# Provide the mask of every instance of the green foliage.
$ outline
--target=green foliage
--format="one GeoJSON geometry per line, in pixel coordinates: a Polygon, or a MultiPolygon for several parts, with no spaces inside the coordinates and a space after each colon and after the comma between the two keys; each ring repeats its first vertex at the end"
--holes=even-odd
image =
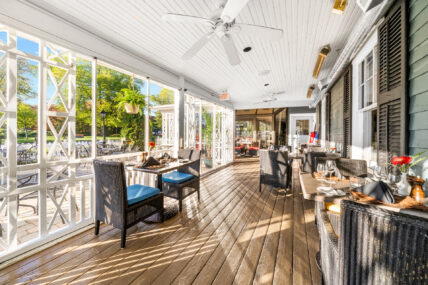
{"type": "Polygon", "coordinates": [[[28,138],[28,131],[37,126],[37,112],[36,108],[38,107],[33,107],[27,104],[21,103],[18,104],[17,121],[18,129],[23,129],[25,132],[25,136],[27,140],[28,138]]]}
{"type": "Polygon", "coordinates": [[[207,157],[211,157],[211,151],[213,143],[212,139],[213,135],[213,115],[209,111],[204,108],[202,108],[202,126],[203,124],[202,131],[202,140],[205,144],[205,148],[206,147],[208,151],[207,153],[207,157]]]}
{"type": "Polygon", "coordinates": [[[152,94],[150,97],[151,106],[152,105],[156,106],[161,105],[167,105],[174,104],[174,99],[175,95],[173,90],[162,88],[159,94],[152,94]]]}
{"type": "Polygon", "coordinates": [[[123,88],[120,92],[117,93],[117,97],[115,98],[115,102],[118,103],[116,108],[123,109],[126,102],[127,103],[128,103],[135,106],[140,105],[139,114],[142,115],[142,110],[141,106],[145,103],[144,97],[141,94],[141,93],[136,90],[127,88],[123,88]]]}

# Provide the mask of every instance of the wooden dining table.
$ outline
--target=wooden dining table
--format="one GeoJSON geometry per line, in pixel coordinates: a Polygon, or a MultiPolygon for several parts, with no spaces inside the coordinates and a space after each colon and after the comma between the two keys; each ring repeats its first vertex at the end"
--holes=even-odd
{"type": "MultiPolygon", "coordinates": [[[[349,180],[339,180],[335,183],[328,183],[321,180],[317,179],[310,173],[305,173],[301,172],[299,175],[301,187],[304,199],[323,202],[331,203],[336,204],[340,204],[343,199],[353,200],[351,193],[351,189],[349,180]],[[335,189],[339,189],[345,192],[345,195],[341,196],[333,195],[327,195],[326,193],[322,192],[316,189],[321,186],[330,186],[335,189]]],[[[421,211],[413,209],[392,207],[385,204],[376,204],[381,208],[392,211],[404,213],[421,217],[428,218],[428,213],[421,211]]],[[[426,198],[421,202],[428,207],[428,198],[426,198]]]]}

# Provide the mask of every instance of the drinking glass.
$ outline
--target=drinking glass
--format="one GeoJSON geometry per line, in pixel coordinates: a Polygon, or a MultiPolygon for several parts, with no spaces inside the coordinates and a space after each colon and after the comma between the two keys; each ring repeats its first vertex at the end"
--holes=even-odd
{"type": "Polygon", "coordinates": [[[363,182],[359,177],[351,176],[350,179],[350,188],[353,189],[360,187],[361,187],[363,182]]]}
{"type": "Polygon", "coordinates": [[[317,173],[321,175],[323,175],[325,167],[324,168],[324,164],[320,163],[318,164],[317,165],[317,173]]]}
{"type": "Polygon", "coordinates": [[[327,160],[327,168],[329,176],[329,181],[330,183],[334,183],[335,182],[331,180],[333,173],[334,175],[335,169],[335,165],[334,161],[330,160],[327,160]]]}

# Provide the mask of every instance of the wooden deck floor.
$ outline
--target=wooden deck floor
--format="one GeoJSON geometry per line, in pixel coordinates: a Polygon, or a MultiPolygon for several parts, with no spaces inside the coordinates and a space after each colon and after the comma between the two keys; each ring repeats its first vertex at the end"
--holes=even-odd
{"type": "Polygon", "coordinates": [[[195,195],[186,199],[183,213],[161,225],[140,223],[133,233],[128,235],[126,249],[120,249],[119,241],[120,235],[119,231],[109,226],[102,226],[98,237],[90,230],[12,265],[0,271],[0,284],[44,283],[104,284],[233,284],[321,284],[321,275],[316,266],[314,256],[318,249],[318,234],[314,224],[313,203],[302,199],[297,175],[297,171],[293,171],[293,188],[284,198],[284,193],[267,187],[259,194],[258,189],[258,163],[239,163],[221,170],[201,180],[201,198],[199,205],[195,195]]]}

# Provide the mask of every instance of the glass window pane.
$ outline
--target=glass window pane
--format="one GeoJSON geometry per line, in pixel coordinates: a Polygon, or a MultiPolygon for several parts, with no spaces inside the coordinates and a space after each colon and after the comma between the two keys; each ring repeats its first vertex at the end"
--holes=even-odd
{"type": "Polygon", "coordinates": [[[97,68],[97,156],[119,154],[125,152],[132,152],[144,150],[144,114],[143,110],[145,105],[145,81],[134,79],[130,75],[122,73],[113,69],[99,65],[97,68]]]}
{"type": "Polygon", "coordinates": [[[18,36],[17,39],[17,49],[26,53],[31,54],[37,56],[39,56],[39,43],[35,42],[25,38],[18,36]]]}
{"type": "Polygon", "coordinates": [[[367,71],[367,79],[373,76],[373,54],[371,53],[367,56],[366,60],[366,64],[367,68],[366,73],[367,71]]]}
{"type": "Polygon", "coordinates": [[[5,31],[0,31],[0,45],[7,45],[8,41],[8,39],[7,32],[5,31]]]}
{"type": "Polygon", "coordinates": [[[38,159],[37,151],[38,147],[38,118],[39,71],[39,63],[35,61],[19,57],[17,59],[17,65],[18,81],[17,79],[18,91],[17,121],[18,131],[17,160],[18,165],[36,163],[38,159]]]}
{"type": "Polygon", "coordinates": [[[214,105],[206,101],[202,101],[202,139],[201,143],[202,157],[202,161],[201,172],[205,172],[214,167],[213,162],[213,115],[214,105]]]}
{"type": "Polygon", "coordinates": [[[167,152],[171,154],[174,146],[175,138],[175,107],[174,103],[175,91],[154,83],[150,83],[150,123],[151,129],[150,136],[150,141],[155,143],[154,150],[161,153],[167,152]]]}
{"type": "Polygon", "coordinates": [[[92,138],[91,134],[92,116],[92,62],[79,58],[76,61],[76,154],[77,158],[86,158],[91,157],[91,142],[92,138]]]}
{"type": "Polygon", "coordinates": [[[258,130],[257,134],[259,143],[259,147],[262,149],[266,149],[269,146],[273,144],[272,123],[272,118],[270,117],[262,117],[264,118],[259,118],[257,119],[258,123],[258,130]]]}
{"type": "Polygon", "coordinates": [[[296,120],[296,135],[309,135],[309,120],[296,120]]]}
{"type": "Polygon", "coordinates": [[[189,148],[200,149],[200,136],[199,132],[200,126],[200,101],[199,99],[189,95],[186,95],[185,100],[185,114],[184,118],[185,122],[184,132],[185,139],[184,146],[185,148],[189,148]]]}

